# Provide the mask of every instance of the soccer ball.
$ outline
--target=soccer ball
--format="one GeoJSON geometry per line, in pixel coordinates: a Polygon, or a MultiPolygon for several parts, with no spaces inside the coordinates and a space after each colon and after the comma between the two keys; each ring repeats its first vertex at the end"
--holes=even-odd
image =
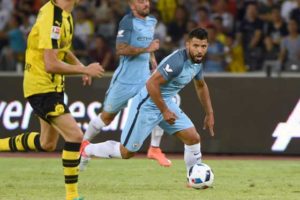
{"type": "Polygon", "coordinates": [[[205,189],[212,186],[214,178],[214,175],[210,167],[206,164],[202,163],[197,163],[199,164],[196,164],[189,169],[188,178],[188,182],[190,187],[197,189],[205,189]]]}

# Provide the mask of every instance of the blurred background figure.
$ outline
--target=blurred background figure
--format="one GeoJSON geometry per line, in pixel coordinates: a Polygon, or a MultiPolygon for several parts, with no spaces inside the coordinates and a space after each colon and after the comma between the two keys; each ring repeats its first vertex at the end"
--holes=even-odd
{"type": "MultiPolygon", "coordinates": [[[[290,15],[290,19],[292,19],[296,21],[298,25],[299,25],[300,23],[300,0],[296,0],[297,4],[296,4],[297,6],[293,9],[291,10],[290,15]]],[[[300,32],[300,28],[299,30],[300,27],[298,26],[298,32],[300,32]]]]}
{"type": "Polygon", "coordinates": [[[20,17],[17,15],[12,15],[9,21],[9,27],[8,31],[0,32],[0,38],[8,41],[8,45],[3,48],[0,57],[0,61],[2,68],[3,71],[16,71],[20,72],[23,70],[25,50],[26,50],[26,41],[22,32],[19,27],[22,22],[20,17]]]}
{"type": "Polygon", "coordinates": [[[156,1],[157,3],[156,7],[160,14],[162,19],[164,23],[168,24],[169,23],[174,19],[175,14],[177,6],[177,1],[175,0],[158,0],[156,1]]]}
{"type": "Polygon", "coordinates": [[[214,25],[211,25],[207,27],[208,35],[209,46],[208,47],[206,58],[205,57],[204,70],[206,72],[224,72],[225,70],[225,57],[224,46],[221,42],[217,40],[217,33],[216,29],[214,25]]]}
{"type": "Polygon", "coordinates": [[[281,41],[283,37],[284,37],[288,34],[287,25],[285,21],[283,19],[280,14],[280,8],[276,6],[272,8],[271,14],[271,18],[270,22],[266,24],[265,38],[264,41],[266,51],[265,58],[267,60],[275,60],[277,59],[279,54],[281,41]]]}
{"type": "Polygon", "coordinates": [[[116,26],[116,20],[113,14],[113,10],[111,5],[111,1],[107,0],[103,0],[99,2],[97,6],[94,7],[93,11],[94,15],[94,19],[96,32],[98,34],[100,34],[107,38],[108,40],[112,40],[114,38],[116,26]]]}
{"type": "Polygon", "coordinates": [[[220,17],[222,18],[222,22],[225,32],[230,33],[228,32],[232,32],[234,23],[234,20],[232,14],[228,12],[228,0],[215,0],[213,6],[213,12],[211,18],[220,17]]]}
{"type": "Polygon", "coordinates": [[[198,27],[205,28],[210,24],[211,24],[211,21],[209,15],[209,10],[205,7],[199,7],[197,11],[197,16],[196,20],[198,23],[198,27]]]}
{"type": "Polygon", "coordinates": [[[89,57],[89,62],[97,62],[101,63],[102,67],[107,71],[113,71],[117,68],[116,67],[114,62],[113,53],[110,47],[108,46],[106,38],[104,36],[97,34],[99,35],[94,36],[91,43],[91,46],[88,53],[89,57]]]}
{"type": "Polygon", "coordinates": [[[87,10],[87,8],[83,6],[77,6],[75,10],[74,11],[74,20],[76,21],[76,25],[74,28],[74,35],[73,46],[75,55],[85,64],[86,64],[88,59],[87,50],[89,46],[92,37],[94,33],[94,25],[93,21],[89,18],[87,10]]]}
{"type": "Polygon", "coordinates": [[[172,43],[176,46],[180,45],[179,44],[179,42],[183,37],[184,35],[187,31],[187,25],[189,17],[186,8],[183,6],[178,6],[176,9],[175,15],[173,20],[171,21],[167,27],[167,30],[168,34],[171,38],[172,43]]]}
{"type": "Polygon", "coordinates": [[[281,9],[281,15],[287,23],[288,19],[289,20],[291,13],[292,10],[297,7],[297,3],[296,0],[286,0],[282,2],[281,9]]]}
{"type": "Polygon", "coordinates": [[[225,44],[226,44],[224,51],[226,56],[225,59],[227,66],[227,71],[237,73],[245,72],[247,71],[247,67],[245,66],[244,57],[244,53],[242,45],[236,40],[234,35],[233,34],[229,34],[226,36],[226,40],[225,44]]]}
{"type": "Polygon", "coordinates": [[[249,3],[246,7],[246,14],[243,20],[241,21],[240,26],[238,30],[238,38],[237,38],[242,44],[244,51],[244,55],[245,63],[249,70],[250,71],[260,70],[262,66],[263,58],[263,21],[261,21],[258,17],[257,8],[257,4],[255,3],[249,3]]]}
{"type": "Polygon", "coordinates": [[[295,19],[291,19],[288,23],[288,36],[284,37],[281,43],[281,48],[279,58],[279,60],[283,68],[283,70],[290,71],[300,71],[300,37],[298,31],[298,25],[296,20],[295,19]]]}

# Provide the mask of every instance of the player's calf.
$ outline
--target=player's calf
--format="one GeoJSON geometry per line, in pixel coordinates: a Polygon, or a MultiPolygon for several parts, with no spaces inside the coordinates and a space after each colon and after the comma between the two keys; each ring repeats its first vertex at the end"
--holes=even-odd
{"type": "Polygon", "coordinates": [[[123,159],[128,159],[134,156],[135,154],[135,152],[130,152],[130,151],[126,149],[127,148],[122,145],[120,145],[120,150],[122,158],[123,159]]]}

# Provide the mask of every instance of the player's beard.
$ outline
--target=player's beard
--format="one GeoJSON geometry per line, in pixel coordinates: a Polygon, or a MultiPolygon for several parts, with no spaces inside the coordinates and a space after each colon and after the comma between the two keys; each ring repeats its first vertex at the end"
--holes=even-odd
{"type": "Polygon", "coordinates": [[[149,8],[142,10],[138,11],[138,13],[140,16],[147,17],[148,16],[150,12],[150,8],[149,8]]]}
{"type": "Polygon", "coordinates": [[[198,63],[198,64],[202,62],[203,57],[204,56],[200,54],[192,55],[191,52],[189,52],[191,60],[194,62],[192,63],[198,63]],[[202,58],[199,57],[200,55],[201,57],[202,58]]]}

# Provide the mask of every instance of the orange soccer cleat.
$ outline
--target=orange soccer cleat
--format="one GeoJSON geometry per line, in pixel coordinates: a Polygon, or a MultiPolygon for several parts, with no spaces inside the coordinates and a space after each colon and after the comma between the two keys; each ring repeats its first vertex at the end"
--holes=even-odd
{"type": "Polygon", "coordinates": [[[149,147],[148,151],[147,156],[149,159],[153,159],[157,160],[158,163],[162,166],[166,167],[170,167],[172,164],[172,162],[168,159],[166,157],[164,153],[162,153],[161,149],[158,147],[151,147],[153,146],[149,147]]]}

